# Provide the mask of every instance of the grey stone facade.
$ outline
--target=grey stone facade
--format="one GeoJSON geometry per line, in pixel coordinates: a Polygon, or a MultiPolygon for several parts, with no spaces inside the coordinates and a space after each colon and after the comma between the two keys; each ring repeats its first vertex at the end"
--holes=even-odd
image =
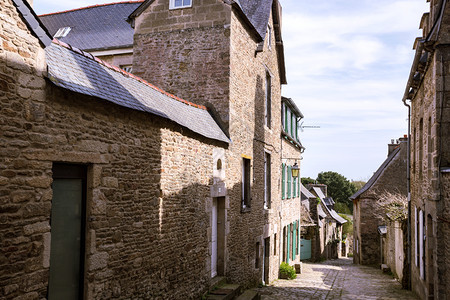
{"type": "Polygon", "coordinates": [[[386,193],[397,194],[407,198],[407,178],[406,174],[407,158],[407,138],[401,138],[398,144],[394,143],[388,146],[388,157],[380,167],[364,186],[352,196],[349,198],[353,200],[354,232],[354,263],[381,266],[381,250],[380,235],[378,232],[378,226],[386,225],[386,211],[382,208],[378,202],[380,198],[384,197],[386,193]]]}
{"type": "Polygon", "coordinates": [[[430,5],[430,13],[425,13],[420,23],[420,27],[423,31],[423,36],[416,40],[415,47],[416,53],[403,100],[411,107],[411,167],[410,171],[411,183],[411,264],[412,288],[421,298],[448,299],[450,287],[450,263],[449,259],[450,247],[450,200],[449,196],[450,166],[450,124],[449,79],[450,53],[449,43],[450,5],[445,1],[431,0],[430,5]]]}

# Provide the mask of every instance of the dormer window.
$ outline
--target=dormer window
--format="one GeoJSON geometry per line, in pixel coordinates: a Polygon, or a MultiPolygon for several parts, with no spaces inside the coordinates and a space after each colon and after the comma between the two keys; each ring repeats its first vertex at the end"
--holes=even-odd
{"type": "Polygon", "coordinates": [[[57,32],[55,33],[54,38],[62,38],[66,36],[70,32],[71,28],[72,27],[62,27],[64,28],[59,28],[57,32]]]}
{"type": "Polygon", "coordinates": [[[192,1],[194,0],[170,0],[170,4],[169,8],[171,9],[175,9],[182,8],[192,7],[192,1]]]}

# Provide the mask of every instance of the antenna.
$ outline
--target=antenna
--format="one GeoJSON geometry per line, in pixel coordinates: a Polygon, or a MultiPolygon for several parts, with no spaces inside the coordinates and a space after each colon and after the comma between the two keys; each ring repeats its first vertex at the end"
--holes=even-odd
{"type": "Polygon", "coordinates": [[[304,128],[320,128],[320,126],[308,125],[303,125],[304,122],[302,121],[300,124],[300,128],[301,132],[304,132],[304,128]]]}

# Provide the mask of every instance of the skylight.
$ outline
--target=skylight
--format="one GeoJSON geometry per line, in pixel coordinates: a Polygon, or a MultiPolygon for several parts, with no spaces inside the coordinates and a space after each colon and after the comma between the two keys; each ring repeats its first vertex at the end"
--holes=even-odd
{"type": "Polygon", "coordinates": [[[57,32],[55,33],[54,38],[61,38],[67,36],[68,32],[69,33],[71,29],[71,27],[62,27],[64,28],[59,28],[57,32]]]}

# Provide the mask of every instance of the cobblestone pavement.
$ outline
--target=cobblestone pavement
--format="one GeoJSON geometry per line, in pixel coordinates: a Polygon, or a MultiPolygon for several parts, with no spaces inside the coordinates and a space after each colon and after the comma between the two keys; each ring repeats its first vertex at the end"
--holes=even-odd
{"type": "Polygon", "coordinates": [[[302,274],[298,274],[296,280],[278,280],[269,286],[258,289],[261,295],[261,300],[266,300],[281,299],[285,300],[296,299],[344,299],[348,300],[361,299],[367,300],[376,299],[417,299],[412,292],[401,289],[401,285],[394,279],[390,275],[384,274],[380,270],[376,268],[352,264],[352,259],[346,258],[342,259],[331,260],[320,263],[303,263],[303,270],[302,274]]]}

